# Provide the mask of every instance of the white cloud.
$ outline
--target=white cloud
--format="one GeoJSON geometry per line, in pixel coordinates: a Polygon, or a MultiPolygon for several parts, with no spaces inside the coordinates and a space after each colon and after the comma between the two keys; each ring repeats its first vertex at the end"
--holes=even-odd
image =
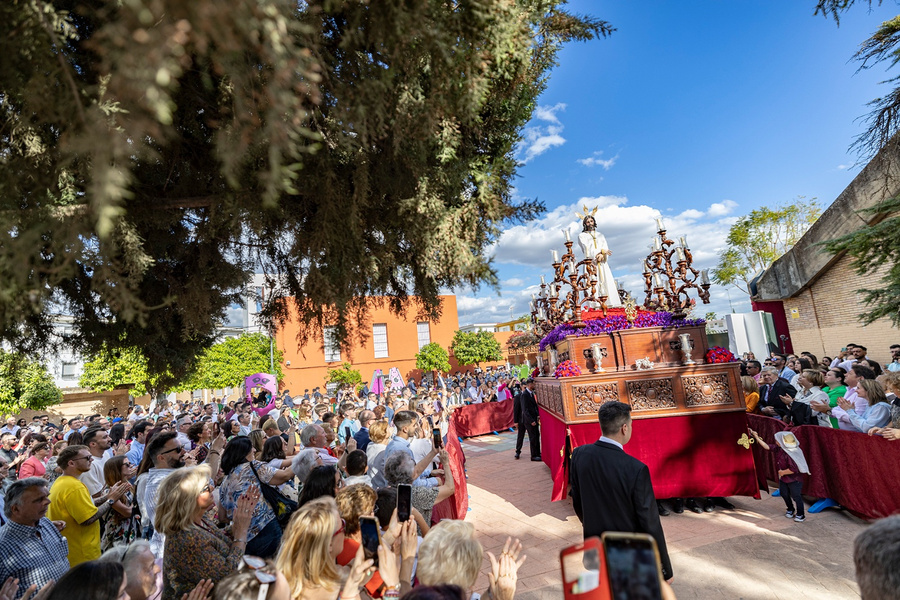
{"type": "Polygon", "coordinates": [[[838,171],[839,170],[845,170],[849,168],[850,168],[851,165],[841,164],[837,166],[838,171]]]}
{"type": "MultiPolygon", "coordinates": [[[[606,238],[611,251],[610,265],[616,278],[639,302],[643,302],[643,278],[640,272],[641,261],[647,254],[656,230],[655,218],[663,216],[670,240],[685,235],[693,255],[695,268],[708,270],[716,266],[729,229],[736,217],[724,216],[738,206],[730,200],[714,203],[705,210],[689,209],[674,215],[662,215],[658,209],[647,205],[630,205],[627,198],[619,196],[583,197],[576,202],[555,208],[537,220],[505,230],[492,250],[496,266],[502,270],[505,265],[523,265],[531,268],[532,276],[507,279],[501,283],[501,293],[499,297],[492,291],[457,297],[461,323],[507,321],[510,305],[515,316],[526,313],[531,294],[538,291],[541,273],[550,279],[551,250],[555,248],[561,255],[565,250],[563,229],[568,229],[573,241],[581,231],[581,221],[575,215],[576,211],[583,213],[585,204],[591,210],[598,205],[597,219],[598,229],[606,238]]],[[[710,290],[712,303],[698,306],[694,314],[700,317],[710,311],[723,315],[731,312],[726,289],[715,285],[710,290]]],[[[746,295],[733,288],[730,292],[733,305],[738,312],[748,312],[750,308],[746,295]]],[[[580,252],[576,241],[573,250],[580,259],[580,252]]]]}
{"type": "Polygon", "coordinates": [[[562,136],[563,126],[556,115],[567,107],[565,103],[558,103],[552,106],[538,106],[534,113],[534,120],[545,122],[549,125],[531,125],[523,130],[523,139],[522,146],[525,151],[520,163],[525,164],[544,153],[549,149],[563,145],[567,140],[562,136]]]}
{"type": "Polygon", "coordinates": [[[601,166],[603,169],[608,171],[616,162],[619,156],[618,154],[610,159],[602,159],[601,157],[603,153],[602,151],[597,151],[590,157],[576,160],[579,163],[586,166],[601,166]]]}
{"type": "Polygon", "coordinates": [[[535,109],[534,118],[556,124],[561,124],[555,113],[565,110],[567,105],[564,103],[558,103],[552,106],[539,106],[535,109]]]}
{"type": "Polygon", "coordinates": [[[722,217],[729,214],[738,206],[736,202],[727,199],[720,202],[711,204],[706,214],[711,217],[722,217]]]}

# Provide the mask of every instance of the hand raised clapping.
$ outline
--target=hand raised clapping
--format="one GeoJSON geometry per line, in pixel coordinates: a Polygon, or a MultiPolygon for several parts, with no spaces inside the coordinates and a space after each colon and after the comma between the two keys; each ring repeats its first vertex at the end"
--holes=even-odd
{"type": "Polygon", "coordinates": [[[499,560],[492,553],[488,552],[492,568],[489,576],[491,597],[497,600],[512,600],[515,594],[517,581],[517,572],[526,559],[525,555],[519,558],[523,546],[517,538],[514,542],[508,536],[499,560]]]}

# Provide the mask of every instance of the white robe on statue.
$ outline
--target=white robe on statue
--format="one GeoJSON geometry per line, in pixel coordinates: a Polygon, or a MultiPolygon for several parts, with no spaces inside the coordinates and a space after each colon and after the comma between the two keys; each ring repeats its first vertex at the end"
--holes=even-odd
{"type": "Polygon", "coordinates": [[[579,245],[585,258],[594,258],[599,273],[602,279],[597,296],[607,295],[606,305],[608,309],[622,306],[611,269],[608,263],[606,255],[600,255],[601,250],[609,250],[605,237],[596,230],[592,232],[584,231],[578,237],[579,245]]]}

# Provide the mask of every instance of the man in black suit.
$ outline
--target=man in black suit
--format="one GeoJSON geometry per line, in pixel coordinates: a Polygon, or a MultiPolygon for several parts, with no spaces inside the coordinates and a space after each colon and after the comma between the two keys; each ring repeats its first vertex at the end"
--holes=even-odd
{"type": "Polygon", "coordinates": [[[603,436],[592,445],[579,446],[573,451],[570,467],[570,490],[575,511],[582,523],[584,538],[599,536],[606,531],[644,533],[651,535],[657,541],[664,578],[671,582],[673,573],[653,491],[648,467],[637,459],[625,453],[623,446],[630,440],[632,433],[631,407],[621,402],[612,401],[603,404],[597,413],[603,436]]]}
{"type": "Polygon", "coordinates": [[[783,379],[779,379],[778,369],[774,367],[764,367],[760,374],[759,406],[761,413],[768,416],[783,418],[789,415],[790,411],[781,399],[781,395],[788,395],[792,397],[796,396],[797,390],[790,383],[783,379]]]}
{"type": "Polygon", "coordinates": [[[373,410],[364,410],[359,413],[360,429],[353,437],[357,443],[357,449],[365,451],[370,442],[369,431],[369,426],[375,419],[376,416],[373,410]]]}
{"type": "Polygon", "coordinates": [[[518,429],[515,458],[519,460],[526,430],[529,438],[532,461],[540,461],[539,413],[534,393],[535,384],[531,377],[525,380],[525,386],[521,393],[514,399],[514,416],[518,429]]]}

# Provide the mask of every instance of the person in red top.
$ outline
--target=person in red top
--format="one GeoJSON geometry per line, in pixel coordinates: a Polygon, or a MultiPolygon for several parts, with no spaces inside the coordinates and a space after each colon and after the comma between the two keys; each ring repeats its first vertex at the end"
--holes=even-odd
{"type": "Polygon", "coordinates": [[[30,477],[44,477],[46,470],[46,462],[51,450],[48,442],[38,442],[31,450],[31,456],[21,464],[18,474],[18,479],[24,479],[30,477]]]}

